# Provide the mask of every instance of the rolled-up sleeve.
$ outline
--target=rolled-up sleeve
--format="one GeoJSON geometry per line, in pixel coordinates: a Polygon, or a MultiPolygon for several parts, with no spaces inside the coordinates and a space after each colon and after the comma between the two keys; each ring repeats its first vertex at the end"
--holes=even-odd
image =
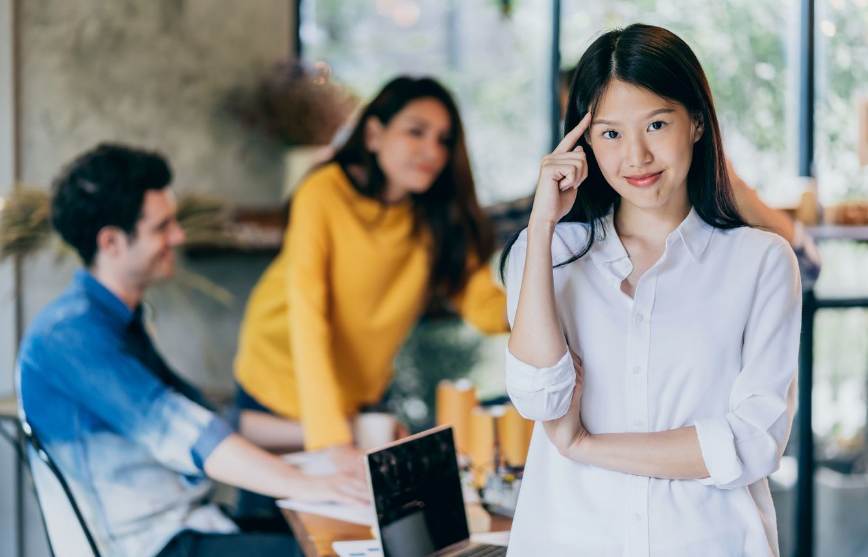
{"type": "Polygon", "coordinates": [[[742,354],[742,368],[733,385],[726,415],[699,419],[694,424],[709,477],[699,481],[725,489],[743,487],[765,478],[777,469],[789,437],[796,401],[796,378],[801,320],[801,290],[798,265],[791,249],[782,240],[771,247],[763,260],[748,321],[745,327],[742,354]]]}
{"type": "Polygon", "coordinates": [[[506,388],[511,401],[520,414],[529,420],[544,421],[560,418],[568,411],[576,378],[576,374],[568,352],[554,366],[545,368],[538,368],[525,363],[514,356],[506,349],[506,388]]]}
{"type": "Polygon", "coordinates": [[[99,335],[88,336],[72,327],[67,327],[51,336],[41,339],[37,348],[45,354],[59,354],[45,369],[50,371],[45,380],[77,400],[87,400],[89,410],[112,430],[128,439],[145,447],[154,458],[173,470],[186,475],[200,475],[204,470],[204,465],[211,453],[233,430],[228,423],[216,414],[166,386],[136,359],[123,352],[121,348],[99,335]],[[88,350],[63,350],[64,346],[89,346],[88,350]]]}
{"type": "MultiPolygon", "coordinates": [[[[569,352],[565,353],[556,364],[550,367],[540,368],[530,365],[514,356],[507,347],[505,362],[505,380],[507,392],[513,404],[520,414],[529,420],[546,421],[562,417],[568,411],[576,378],[576,374],[569,352]]],[[[527,243],[525,230],[518,238],[510,250],[507,266],[506,280],[508,321],[511,327],[514,323],[526,255],[527,243]]]]}

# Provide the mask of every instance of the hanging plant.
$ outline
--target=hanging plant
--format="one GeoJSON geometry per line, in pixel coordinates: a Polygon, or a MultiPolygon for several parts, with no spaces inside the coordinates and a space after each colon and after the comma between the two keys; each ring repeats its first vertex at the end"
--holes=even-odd
{"type": "MultiPolygon", "coordinates": [[[[0,262],[9,257],[26,258],[56,242],[64,247],[58,251],[61,260],[73,252],[66,245],[59,242],[50,221],[51,198],[49,192],[31,187],[22,186],[0,203],[0,262]]],[[[233,246],[230,221],[231,208],[226,202],[212,197],[197,195],[180,197],[178,205],[178,221],[188,238],[188,245],[202,244],[224,246],[233,246]]],[[[178,283],[200,293],[224,306],[230,306],[235,298],[229,291],[200,274],[179,267],[175,278],[178,283]]]]}
{"type": "Polygon", "coordinates": [[[358,99],[345,88],[332,80],[330,67],[323,62],[307,64],[293,60],[277,64],[253,86],[239,86],[230,91],[223,104],[224,110],[235,117],[243,126],[262,133],[286,146],[313,145],[324,145],[329,143],[336,133],[346,122],[358,104],[358,99]]]}
{"type": "Polygon", "coordinates": [[[0,210],[0,262],[8,257],[25,256],[42,248],[52,238],[52,228],[50,222],[50,201],[48,193],[29,187],[23,187],[5,199],[0,210]]]}

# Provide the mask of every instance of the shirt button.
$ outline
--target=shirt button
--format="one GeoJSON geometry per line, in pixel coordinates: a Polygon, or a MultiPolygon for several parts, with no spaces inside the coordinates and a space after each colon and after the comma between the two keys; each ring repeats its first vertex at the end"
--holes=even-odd
{"type": "Polygon", "coordinates": [[[640,419],[636,419],[633,424],[636,429],[643,429],[644,427],[644,421],[640,419]]]}
{"type": "Polygon", "coordinates": [[[636,324],[641,325],[643,322],[644,318],[642,314],[641,313],[637,313],[634,318],[636,323],[636,324]]]}
{"type": "Polygon", "coordinates": [[[634,513],[633,517],[636,522],[639,522],[643,519],[642,514],[637,512],[638,513],[634,513]]]}
{"type": "Polygon", "coordinates": [[[641,372],[641,366],[637,366],[634,366],[632,371],[634,375],[639,375],[641,372]]]}

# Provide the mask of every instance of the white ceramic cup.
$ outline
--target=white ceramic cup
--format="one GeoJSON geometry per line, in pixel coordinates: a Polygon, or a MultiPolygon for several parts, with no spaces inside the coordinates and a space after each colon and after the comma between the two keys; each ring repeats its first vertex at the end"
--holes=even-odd
{"type": "Polygon", "coordinates": [[[391,442],[396,439],[397,420],[393,415],[381,412],[370,412],[368,413],[360,413],[355,418],[353,426],[353,431],[356,444],[359,449],[364,450],[368,450],[378,448],[391,442]]]}

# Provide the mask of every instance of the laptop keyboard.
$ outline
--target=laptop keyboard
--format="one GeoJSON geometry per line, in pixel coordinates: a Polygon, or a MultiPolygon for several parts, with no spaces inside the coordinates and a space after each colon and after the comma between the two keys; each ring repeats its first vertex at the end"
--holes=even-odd
{"type": "Polygon", "coordinates": [[[506,547],[494,545],[483,544],[474,546],[455,555],[455,557],[501,557],[506,555],[506,547]]]}

